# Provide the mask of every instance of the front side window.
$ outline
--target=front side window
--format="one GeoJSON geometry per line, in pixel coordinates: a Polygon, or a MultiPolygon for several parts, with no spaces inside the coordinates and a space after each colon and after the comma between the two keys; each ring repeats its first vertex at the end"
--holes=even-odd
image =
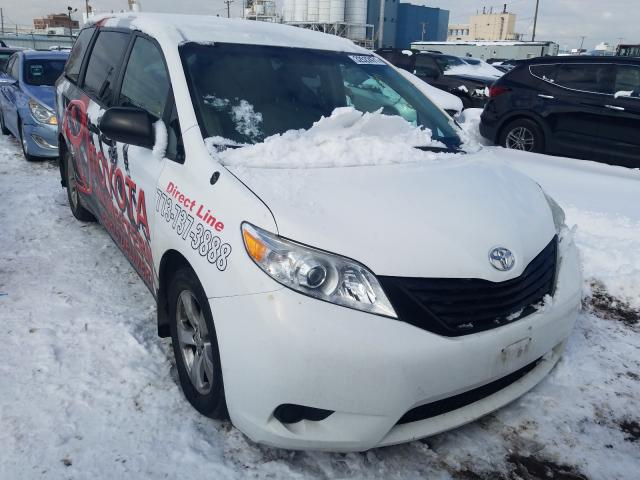
{"type": "Polygon", "coordinates": [[[19,73],[20,59],[17,55],[14,59],[13,62],[10,66],[10,76],[17,80],[19,79],[19,73]]]}
{"type": "Polygon", "coordinates": [[[557,67],[555,83],[561,86],[572,89],[587,92],[606,94],[613,94],[615,75],[615,65],[609,64],[564,64],[557,67]]]}
{"type": "Polygon", "coordinates": [[[53,86],[63,71],[65,64],[65,60],[59,59],[28,59],[24,61],[24,68],[23,75],[24,81],[27,85],[40,86],[53,86]]]}
{"type": "Polygon", "coordinates": [[[640,67],[625,65],[619,65],[617,69],[615,89],[616,96],[640,98],[640,67]]]}
{"type": "Polygon", "coordinates": [[[85,75],[84,86],[85,91],[91,96],[97,100],[102,102],[109,106],[112,97],[114,85],[117,79],[118,67],[123,58],[130,39],[130,35],[125,33],[109,31],[102,31],[98,35],[91,52],[85,75]]]}
{"type": "Polygon", "coordinates": [[[415,70],[415,74],[419,76],[431,78],[436,78],[440,76],[440,70],[434,61],[430,57],[418,55],[415,60],[414,68],[415,70]]]}
{"type": "Polygon", "coordinates": [[[392,67],[373,56],[359,56],[342,53],[290,48],[220,44],[214,45],[185,44],[181,48],[181,55],[204,136],[221,137],[240,143],[257,143],[272,135],[291,130],[308,129],[323,116],[328,117],[338,107],[352,107],[363,112],[380,111],[384,114],[401,116],[411,123],[431,129],[433,138],[452,148],[460,146],[460,139],[446,116],[392,67]]]}
{"type": "Polygon", "coordinates": [[[0,71],[5,71],[6,66],[9,59],[11,58],[12,54],[11,52],[8,53],[0,52],[0,71]]]}
{"type": "Polygon", "coordinates": [[[163,115],[169,90],[170,82],[161,53],[153,42],[143,37],[137,37],[130,55],[123,79],[120,95],[119,105],[138,107],[144,110],[159,120],[163,115]]]}
{"type": "Polygon", "coordinates": [[[75,42],[67,62],[65,69],[66,76],[73,81],[77,81],[79,76],[82,63],[84,56],[95,29],[96,28],[90,28],[82,31],[79,35],[75,42]]]}

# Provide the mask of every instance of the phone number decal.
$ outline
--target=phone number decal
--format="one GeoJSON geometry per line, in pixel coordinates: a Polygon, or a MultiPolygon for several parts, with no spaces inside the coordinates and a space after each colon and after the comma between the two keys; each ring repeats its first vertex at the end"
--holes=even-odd
{"type": "Polygon", "coordinates": [[[161,190],[157,189],[156,211],[169,223],[176,234],[186,241],[190,238],[189,244],[193,250],[198,252],[202,257],[206,257],[210,264],[214,264],[218,270],[223,271],[227,268],[228,262],[228,258],[232,250],[231,244],[223,243],[219,236],[215,235],[200,222],[194,223],[195,218],[177,203],[173,203],[171,198],[161,190]]]}

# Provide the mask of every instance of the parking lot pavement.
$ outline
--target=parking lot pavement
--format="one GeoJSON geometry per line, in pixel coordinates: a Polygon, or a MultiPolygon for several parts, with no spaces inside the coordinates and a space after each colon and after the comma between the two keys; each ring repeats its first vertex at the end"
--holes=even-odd
{"type": "MultiPolygon", "coordinates": [[[[583,257],[585,277],[584,308],[563,360],[537,388],[507,407],[465,427],[422,441],[355,454],[304,453],[276,450],[254,445],[227,423],[215,422],[199,415],[187,404],[178,388],[169,343],[156,337],[154,300],[100,225],[79,223],[70,214],[55,162],[26,163],[15,140],[4,136],[0,140],[0,358],[0,478],[174,478],[178,476],[208,478],[320,478],[590,479],[636,479],[640,446],[640,223],[626,214],[638,211],[610,205],[591,209],[593,193],[591,182],[581,193],[581,164],[562,170],[562,179],[551,190],[566,207],[568,222],[578,224],[574,236],[583,257]],[[562,181],[571,187],[571,197],[563,197],[562,181]]],[[[536,171],[543,177],[555,178],[552,164],[546,172],[541,164],[536,171]]],[[[612,195],[620,188],[605,174],[612,195]]]]}

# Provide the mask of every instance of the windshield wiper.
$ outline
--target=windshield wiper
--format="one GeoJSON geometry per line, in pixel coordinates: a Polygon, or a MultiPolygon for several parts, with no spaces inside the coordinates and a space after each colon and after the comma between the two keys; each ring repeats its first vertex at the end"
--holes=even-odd
{"type": "Polygon", "coordinates": [[[430,146],[424,145],[426,146],[416,146],[413,148],[419,149],[423,151],[427,151],[439,153],[465,153],[461,148],[457,147],[446,147],[430,146]]]}

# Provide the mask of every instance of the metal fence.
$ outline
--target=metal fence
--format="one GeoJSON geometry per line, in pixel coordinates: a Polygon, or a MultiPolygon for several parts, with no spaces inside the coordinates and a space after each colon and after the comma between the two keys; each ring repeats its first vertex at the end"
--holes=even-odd
{"type": "Polygon", "coordinates": [[[68,48],[72,46],[75,40],[75,36],[67,35],[53,35],[31,34],[24,33],[14,34],[5,33],[4,35],[0,35],[0,39],[7,45],[11,47],[18,47],[35,49],[40,50],[47,50],[62,47],[68,48]]]}

